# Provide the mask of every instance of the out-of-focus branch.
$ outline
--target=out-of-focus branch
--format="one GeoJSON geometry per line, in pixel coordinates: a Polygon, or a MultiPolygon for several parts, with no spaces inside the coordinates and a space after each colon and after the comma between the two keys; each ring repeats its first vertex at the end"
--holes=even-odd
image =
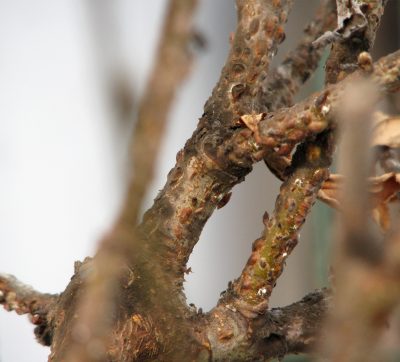
{"type": "Polygon", "coordinates": [[[344,234],[343,247],[348,249],[343,253],[348,253],[372,263],[379,260],[381,256],[380,249],[376,245],[370,224],[365,222],[370,216],[370,211],[372,207],[372,202],[368,188],[368,177],[370,173],[372,160],[370,142],[371,144],[372,116],[377,97],[376,91],[371,84],[357,83],[353,86],[349,86],[344,93],[341,104],[340,118],[342,126],[342,139],[340,159],[342,172],[346,180],[343,187],[343,192],[340,202],[342,212],[340,217],[344,234]]]}
{"type": "Polygon", "coordinates": [[[343,126],[343,142],[340,160],[340,164],[346,179],[341,200],[342,212],[339,216],[340,225],[335,264],[335,278],[336,292],[334,300],[334,307],[327,325],[327,331],[323,339],[324,354],[332,361],[373,361],[382,360],[379,356],[377,347],[379,337],[385,327],[386,319],[395,306],[400,302],[400,279],[398,257],[393,255],[394,251],[398,252],[399,237],[398,233],[385,244],[379,241],[369,226],[368,220],[371,206],[371,200],[368,192],[367,179],[370,169],[370,144],[368,134],[374,101],[377,95],[370,85],[358,84],[347,91],[343,99],[343,111],[341,115],[343,126]]]}
{"type": "Polygon", "coordinates": [[[169,6],[155,63],[144,95],[139,107],[138,117],[133,134],[132,147],[133,170],[132,181],[129,186],[126,202],[119,223],[136,224],[138,221],[138,215],[142,202],[150,183],[153,178],[160,145],[163,137],[172,103],[180,86],[190,70],[192,63],[192,55],[189,48],[189,43],[193,39],[192,18],[197,1],[171,0],[169,6]]]}
{"type": "Polygon", "coordinates": [[[21,282],[11,275],[0,274],[0,302],[7,311],[14,311],[18,314],[29,314],[30,320],[32,324],[36,325],[35,332],[34,332],[39,342],[45,345],[51,345],[52,331],[48,325],[47,316],[54,303],[55,303],[59,295],[53,294],[41,293],[33,289],[29,286],[21,282]]]}
{"type": "MultiPolygon", "coordinates": [[[[369,172],[368,155],[369,128],[376,95],[375,90],[371,90],[372,85],[368,84],[365,89],[369,91],[364,99],[362,95],[363,88],[356,81],[356,89],[352,91],[347,90],[347,94],[341,98],[344,102],[345,110],[341,109],[340,115],[344,137],[342,155],[342,162],[348,165],[345,169],[351,179],[343,196],[344,205],[347,209],[342,217],[343,227],[343,245],[339,245],[340,251],[338,261],[339,273],[337,301],[335,308],[334,317],[329,327],[324,347],[327,354],[332,361],[356,361],[371,358],[369,343],[375,343],[371,337],[368,319],[359,303],[365,296],[363,292],[355,292],[366,275],[358,266],[359,259],[364,260],[371,263],[379,258],[380,254],[368,223],[370,200],[367,190],[367,177],[369,172]],[[353,263],[343,265],[348,252],[353,263]],[[344,334],[342,329],[345,325],[351,326],[344,334]],[[361,333],[357,337],[353,333],[361,333]]],[[[369,50],[373,43],[378,25],[384,9],[385,1],[375,1],[370,4],[363,2],[349,2],[338,0],[338,27],[344,36],[342,40],[332,45],[331,55],[326,63],[326,82],[330,84],[335,83],[355,69],[355,63],[370,71],[372,63],[368,54],[363,52],[369,50]]]]}
{"type": "MultiPolygon", "coordinates": [[[[342,122],[343,145],[341,161],[349,180],[344,191],[341,205],[344,212],[341,216],[342,223],[335,268],[335,279],[337,286],[334,310],[331,314],[323,346],[324,352],[331,361],[369,361],[380,360],[374,352],[378,337],[382,329],[382,319],[393,306],[393,296],[399,297],[398,279],[393,281],[393,275],[383,277],[379,265],[382,261],[382,251],[368,223],[371,201],[367,188],[367,179],[370,169],[369,158],[369,130],[376,94],[369,84],[365,89],[356,84],[357,88],[343,97],[344,108],[340,114],[342,122]],[[390,292],[384,289],[390,287],[390,292]]],[[[362,2],[348,3],[344,1],[338,1],[339,21],[343,23],[346,11],[349,18],[346,26],[349,30],[353,19],[364,20],[362,28],[347,34],[347,38],[332,45],[331,57],[326,61],[327,83],[333,83],[355,70],[350,66],[358,60],[358,64],[368,72],[371,68],[371,58],[363,51],[369,51],[374,41],[386,0],[370,2],[362,2]]]]}
{"type": "Polygon", "coordinates": [[[70,343],[64,343],[64,350],[57,350],[60,355],[51,357],[56,360],[67,351],[66,361],[94,361],[105,357],[106,349],[110,342],[110,329],[116,318],[115,309],[120,291],[118,287],[123,270],[124,265],[134,265],[139,270],[138,274],[148,285],[142,288],[144,298],[152,306],[151,288],[158,288],[167,301],[170,290],[169,286],[157,271],[158,265],[162,263],[157,253],[150,252],[147,245],[142,243],[135,230],[143,199],[153,177],[156,159],[172,102],[178,89],[190,68],[192,57],[187,46],[192,36],[192,17],[196,4],[196,0],[170,0],[156,60],[146,92],[140,105],[138,119],[135,127],[132,145],[133,173],[122,211],[112,231],[104,238],[94,259],[86,281],[86,289],[77,307],[79,317],[70,330],[70,343]],[[85,338],[79,338],[84,330],[85,338]]]}
{"type": "Polygon", "coordinates": [[[105,0],[85,0],[84,3],[87,7],[92,29],[93,41],[96,53],[96,63],[98,70],[101,83],[105,88],[107,97],[115,118],[116,124],[120,131],[126,133],[133,120],[134,106],[134,93],[129,81],[126,67],[122,61],[119,46],[116,20],[116,10],[118,6],[116,2],[105,0]]]}

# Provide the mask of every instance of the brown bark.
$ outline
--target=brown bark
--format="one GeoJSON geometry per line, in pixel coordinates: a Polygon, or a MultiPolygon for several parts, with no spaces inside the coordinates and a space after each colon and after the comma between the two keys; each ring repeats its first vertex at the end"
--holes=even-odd
{"type": "MultiPolygon", "coordinates": [[[[188,356],[201,360],[207,356],[217,359],[238,357],[244,360],[255,360],[262,354],[258,348],[256,335],[248,335],[247,331],[263,317],[255,318],[252,313],[246,315],[245,308],[238,308],[223,298],[216,309],[206,315],[198,314],[188,309],[176,299],[171,300],[172,308],[181,305],[180,309],[182,317],[177,319],[161,318],[162,313],[168,306],[159,306],[161,311],[146,298],[146,288],[154,282],[150,277],[146,280],[149,284],[136,279],[134,271],[128,270],[122,280],[125,288],[120,300],[124,300],[123,314],[114,325],[112,345],[109,349],[110,357],[122,361],[130,358],[157,359],[173,359],[180,355],[175,351],[165,350],[168,346],[178,346],[188,356]],[[163,321],[170,327],[170,340],[160,330],[163,321]],[[216,323],[226,326],[217,338],[212,337],[218,330],[216,323]],[[173,331],[177,326],[185,331],[184,336],[174,335],[173,331]],[[148,313],[147,305],[151,305],[152,312],[159,317],[156,322],[148,313]],[[131,338],[127,337],[127,331],[131,332],[131,338]]],[[[326,98],[314,96],[293,108],[279,112],[257,124],[260,133],[259,140],[256,130],[242,129],[234,130],[232,139],[228,139],[226,145],[220,145],[245,158],[249,170],[252,163],[263,158],[263,153],[274,147],[272,143],[262,144],[265,140],[263,133],[278,128],[284,132],[269,132],[268,137],[273,136],[294,148],[295,144],[290,137],[284,137],[301,125],[296,120],[303,120],[304,138],[299,140],[310,139],[323,131],[336,127],[335,111],[338,106],[338,98],[345,84],[340,83],[329,88],[330,93],[326,98]],[[257,138],[261,148],[249,147],[249,139],[256,143],[257,138]],[[303,113],[310,116],[311,122],[305,121],[298,109],[302,109],[303,113]],[[324,106],[330,107],[331,112],[323,112],[324,106]],[[318,128],[313,127],[313,121],[322,125],[318,128]]],[[[383,92],[396,90],[400,85],[399,73],[400,54],[396,53],[380,60],[375,66],[372,78],[383,92]]],[[[183,186],[193,180],[189,175],[199,171],[191,165],[182,172],[189,176],[171,180],[171,174],[167,183],[169,200],[178,200],[175,205],[180,206],[180,197],[195,197],[201,194],[207,193],[207,200],[213,201],[210,207],[215,208],[218,200],[210,199],[216,193],[214,188],[187,188],[188,194],[183,193],[183,186]]],[[[157,224],[164,220],[163,228],[176,214],[170,212],[151,217],[147,214],[139,230],[141,239],[148,240],[158,234],[157,224]],[[145,231],[148,226],[153,225],[153,233],[145,231]]],[[[73,290],[67,293],[60,309],[55,315],[62,315],[63,308],[73,309],[73,304],[69,296],[79,292],[80,276],[75,276],[76,280],[69,286],[73,290]]],[[[213,177],[220,181],[219,185],[229,190],[232,185],[232,179],[219,179],[218,175],[223,175],[224,167],[216,170],[212,168],[202,177],[213,177]]],[[[232,166],[231,155],[223,152],[219,153],[217,148],[217,155],[230,162],[222,163],[228,169],[232,166]]],[[[185,218],[178,221],[196,235],[192,225],[185,223],[185,218]]],[[[163,267],[172,262],[177,263],[177,258],[171,260],[168,256],[163,267]]],[[[155,207],[160,206],[160,201],[165,201],[159,196],[155,202],[155,207]]],[[[179,254],[179,249],[164,248],[161,250],[174,251],[179,254]]],[[[191,218],[196,211],[192,205],[192,213],[185,217],[191,218]]],[[[158,242],[171,239],[164,235],[158,242]]],[[[172,173],[179,167],[182,160],[178,158],[178,164],[172,173]]],[[[179,283],[173,287],[180,291],[179,283]]],[[[155,269],[154,276],[160,276],[155,269]]],[[[208,157],[203,150],[203,158],[208,157]]],[[[205,211],[199,209],[200,216],[205,211]]],[[[191,146],[190,140],[185,147],[191,146]]],[[[157,254],[160,250],[151,250],[157,254]]],[[[148,254],[143,254],[145,261],[148,254]]],[[[286,352],[279,350],[279,355],[286,352]]],[[[183,265],[180,270],[183,275],[183,265]]],[[[139,268],[139,274],[144,272],[139,268]]],[[[157,290],[152,292],[157,296],[157,290]]],[[[54,341],[52,346],[58,346],[54,341]]]]}
{"type": "Polygon", "coordinates": [[[0,274],[0,302],[7,311],[15,311],[18,315],[28,314],[30,322],[35,326],[34,333],[39,343],[44,345],[48,345],[51,343],[53,332],[52,328],[49,328],[48,322],[48,314],[54,307],[57,302],[58,295],[42,293],[35,291],[29,286],[24,284],[11,275],[0,274]]]}
{"type": "MultiPolygon", "coordinates": [[[[191,59],[186,47],[192,35],[191,20],[196,1],[171,0],[156,64],[139,112],[132,148],[133,173],[125,204],[111,232],[105,236],[95,257],[76,264],[74,275],[65,291],[58,296],[41,294],[22,286],[9,277],[0,278],[0,301],[6,308],[33,314],[33,321],[39,321],[41,341],[52,346],[49,361],[187,361],[255,361],[307,351],[315,344],[330,298],[327,291],[318,291],[287,307],[268,310],[268,300],[287,257],[296,245],[299,231],[317,196],[320,186],[328,176],[334,145],[334,134],[338,128],[343,95],[348,85],[368,77],[381,96],[400,90],[400,50],[373,63],[365,52],[372,44],[385,1],[338,2],[338,27],[333,36],[324,36],[316,44],[336,38],[327,67],[327,85],[324,90],[291,107],[292,96],[316,67],[322,49],[312,42],[332,25],[333,3],[327,0],[299,45],[275,71],[268,72],[269,63],[284,35],[283,27],[291,7],[291,0],[237,0],[238,22],[231,49],[219,80],[204,108],[204,112],[195,131],[178,155],[175,167],[170,171],[166,185],[138,225],[140,207],[154,171],[156,157],[170,106],[178,87],[189,70],[191,59]],[[186,305],[182,285],[187,261],[206,222],[216,208],[222,205],[232,188],[250,172],[253,164],[263,159],[283,181],[272,218],[264,218],[265,228],[260,239],[256,240],[250,257],[240,277],[230,285],[213,310],[205,314],[186,305]],[[355,67],[340,67],[343,61],[356,64],[359,71],[347,76],[355,67]]],[[[384,253],[386,280],[397,281],[398,262],[384,253]]],[[[398,299],[397,291],[386,305],[391,308],[398,299]]],[[[391,250],[398,249],[397,240],[389,243],[391,250]]],[[[373,108],[378,99],[372,98],[368,106],[373,108]]],[[[359,236],[363,235],[357,222],[359,236]]]]}

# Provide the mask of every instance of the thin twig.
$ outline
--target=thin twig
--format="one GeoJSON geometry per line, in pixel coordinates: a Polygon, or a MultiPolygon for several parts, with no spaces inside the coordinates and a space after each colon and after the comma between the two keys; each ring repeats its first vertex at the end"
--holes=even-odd
{"type": "Polygon", "coordinates": [[[322,0],[315,14],[313,20],[304,28],[304,35],[294,50],[290,51],[279,66],[268,74],[265,84],[266,91],[263,95],[261,102],[265,103],[271,112],[283,107],[289,107],[293,105],[293,98],[300,88],[310,77],[317,68],[324,50],[323,48],[316,48],[312,42],[326,31],[333,28],[336,22],[336,7],[335,0],[322,0]]]}
{"type": "MultiPolygon", "coordinates": [[[[289,107],[293,105],[293,98],[300,88],[309,78],[317,68],[325,47],[316,47],[312,44],[316,39],[327,31],[333,29],[336,23],[336,5],[335,0],[324,0],[320,4],[312,21],[308,24],[304,30],[304,36],[294,50],[289,53],[278,67],[269,73],[265,83],[265,92],[259,102],[266,104],[269,111],[275,111],[283,107],[289,107]]],[[[271,151],[264,159],[268,167],[276,176],[282,180],[288,176],[286,172],[291,162],[291,158],[278,155],[277,153],[271,151]]]]}
{"type": "Polygon", "coordinates": [[[358,56],[361,52],[368,51],[372,48],[375,38],[376,32],[380,22],[387,0],[375,0],[371,1],[359,0],[353,1],[341,0],[337,0],[338,16],[338,27],[335,32],[338,36],[332,47],[331,55],[327,61],[326,66],[326,79],[328,84],[332,84],[343,78],[358,68],[357,63],[358,56]]]}
{"type": "Polygon", "coordinates": [[[31,287],[21,282],[11,275],[0,274],[0,302],[7,311],[14,311],[18,314],[29,314],[30,320],[32,324],[36,325],[35,331],[35,335],[39,342],[45,345],[51,345],[52,330],[49,326],[47,318],[49,312],[56,301],[57,301],[58,295],[54,294],[41,293],[35,290],[31,287]]]}
{"type": "Polygon", "coordinates": [[[252,253],[240,277],[234,284],[234,303],[239,310],[250,318],[254,318],[266,310],[270,296],[278,278],[282,272],[288,256],[297,244],[298,240],[298,235],[307,215],[315,201],[319,188],[329,174],[327,168],[331,162],[330,156],[332,152],[332,141],[323,135],[316,143],[310,142],[297,150],[293,163],[293,172],[283,184],[280,190],[272,217],[264,219],[265,229],[261,237],[254,242],[252,253]]]}

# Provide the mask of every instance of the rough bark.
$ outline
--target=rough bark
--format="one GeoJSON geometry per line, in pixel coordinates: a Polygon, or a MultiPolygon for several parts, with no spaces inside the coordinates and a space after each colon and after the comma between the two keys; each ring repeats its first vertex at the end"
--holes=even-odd
{"type": "MultiPolygon", "coordinates": [[[[124,291],[120,300],[124,300],[122,309],[126,312],[114,322],[113,339],[109,352],[111,360],[115,359],[123,361],[133,357],[140,359],[171,359],[171,355],[176,356],[176,351],[164,350],[171,345],[187,346],[190,350],[184,349],[186,358],[189,354],[195,359],[213,358],[214,360],[237,357],[243,360],[258,360],[262,354],[258,347],[257,336],[248,334],[248,329],[256,331],[258,327],[253,327],[265,314],[261,314],[254,318],[254,310],[249,314],[231,304],[229,299],[222,299],[216,309],[205,315],[197,313],[181,304],[181,317],[176,320],[164,319],[169,322],[171,341],[159,329],[163,319],[155,321],[147,312],[147,305],[149,301],[143,293],[147,287],[146,283],[136,279],[134,270],[127,269],[121,283],[124,291]],[[222,338],[213,337],[218,329],[216,323],[222,323],[226,326],[230,326],[226,334],[222,332],[222,338]],[[172,334],[177,325],[184,330],[184,340],[172,334]]],[[[289,144],[293,147],[299,142],[312,139],[322,132],[336,127],[336,120],[334,116],[339,105],[338,100],[345,83],[349,83],[361,75],[357,73],[337,85],[330,86],[327,97],[325,91],[289,109],[281,110],[259,122],[253,132],[244,125],[234,130],[232,138],[228,138],[225,144],[219,146],[231,152],[217,152],[221,167],[216,170],[211,168],[206,172],[204,177],[214,176],[227,191],[233,186],[231,178],[225,179],[225,185],[217,176],[223,174],[224,166],[227,171],[239,160],[241,165],[244,159],[247,173],[253,163],[263,158],[263,153],[274,149],[275,144],[269,141],[265,144],[265,133],[269,140],[289,144]],[[304,136],[293,139],[287,136],[297,129],[302,130],[304,136]],[[305,122],[304,113],[311,118],[305,122]],[[280,132],[269,132],[278,128],[280,132]],[[316,121],[320,127],[313,127],[316,121]],[[324,106],[329,107],[326,113],[324,106]]],[[[400,84],[400,53],[397,52],[380,60],[375,66],[371,77],[383,92],[396,91],[400,84]]],[[[182,189],[173,187],[176,185],[182,187],[182,182],[190,183],[191,177],[174,179],[170,175],[167,189],[171,200],[177,200],[181,197],[195,197],[202,193],[208,194],[207,201],[215,192],[214,188],[203,189],[191,187],[189,194],[183,194],[182,189]]],[[[175,214],[170,211],[149,220],[150,215],[145,216],[144,222],[140,228],[141,236],[147,240],[159,232],[156,226],[163,221],[162,228],[175,214]],[[153,225],[155,231],[146,233],[147,225],[153,225]]],[[[65,314],[64,309],[73,310],[74,293],[79,293],[82,280],[78,273],[74,278],[63,298],[55,315],[59,316],[65,314]]],[[[188,174],[196,171],[193,166],[181,171],[188,174]]],[[[183,226],[194,232],[190,225],[181,220],[183,226]]],[[[278,356],[287,353],[286,348],[276,352],[278,356]]],[[[49,323],[55,327],[59,324],[56,318],[49,323]]],[[[167,257],[165,265],[172,262],[176,263],[176,258],[172,261],[167,257]]],[[[156,198],[155,205],[159,206],[160,198],[156,198]]],[[[175,299],[172,303],[175,309],[178,302],[175,299]]],[[[165,236],[158,241],[171,240],[165,236]]],[[[192,205],[192,214],[197,212],[192,205]]],[[[212,206],[218,205],[216,199],[212,206]]],[[[175,204],[179,210],[179,201],[175,204]]],[[[152,292],[157,296],[157,289],[152,292]]],[[[204,159],[208,153],[203,152],[204,159]]],[[[288,147],[285,152],[291,152],[288,147]]],[[[52,346],[58,346],[54,341],[52,346]]],[[[175,288],[180,289],[179,283],[175,288]]]]}
{"type": "MultiPolygon", "coordinates": [[[[315,46],[314,41],[325,33],[333,28],[336,23],[336,4],[334,0],[327,0],[322,1],[312,21],[304,28],[304,36],[294,50],[287,55],[281,65],[269,73],[264,87],[266,91],[262,99],[262,101],[270,112],[275,111],[283,107],[289,107],[293,105],[293,98],[298,91],[302,84],[306,82],[316,69],[321,58],[324,48],[323,46],[315,46]]],[[[289,167],[291,162],[291,157],[278,155],[276,152],[271,152],[263,158],[267,166],[277,177],[283,180],[288,176],[289,167]]]]}
{"type": "MultiPolygon", "coordinates": [[[[367,76],[382,96],[400,90],[400,50],[373,64],[365,50],[372,45],[384,1],[350,3],[354,7],[339,7],[338,28],[332,38],[336,39],[327,68],[327,88],[289,108],[293,94],[315,68],[321,53],[321,40],[314,47],[311,42],[332,25],[332,3],[327,1],[303,40],[276,71],[269,72],[269,63],[284,35],[283,27],[291,7],[291,0],[237,0],[238,23],[228,58],[218,82],[205,106],[197,128],[177,157],[176,165],[170,172],[165,186],[137,227],[140,206],[154,171],[155,160],[171,102],[190,65],[186,46],[191,36],[190,18],[196,1],[170,0],[170,10],[153,75],[140,109],[133,146],[133,174],[125,204],[117,221],[109,234],[105,236],[95,257],[76,264],[74,275],[65,291],[58,296],[43,295],[18,284],[11,278],[0,278],[0,302],[7,308],[32,314],[40,323],[42,342],[51,345],[50,361],[145,361],[226,360],[255,361],[306,351],[315,344],[330,298],[327,291],[318,291],[287,307],[268,310],[268,299],[288,255],[296,245],[298,233],[322,183],[328,175],[342,98],[347,86],[367,76]],[[283,181],[272,218],[265,217],[264,233],[254,244],[252,253],[241,275],[225,292],[214,309],[206,314],[186,305],[182,285],[187,261],[206,222],[217,206],[223,206],[231,189],[251,171],[252,165],[263,159],[283,181]],[[358,71],[339,81],[354,70],[353,66],[339,67],[342,60],[355,65],[356,59],[358,71]]],[[[384,259],[397,279],[398,262],[388,256],[384,259]]],[[[391,306],[399,294],[395,294],[386,306],[391,306]]],[[[392,242],[393,251],[398,249],[398,242],[392,242]]],[[[369,102],[372,108],[377,98],[369,102]]]]}
{"type": "Polygon", "coordinates": [[[18,315],[28,314],[30,322],[35,326],[34,333],[39,343],[46,345],[50,345],[53,333],[53,329],[48,326],[48,315],[49,313],[57,302],[58,295],[37,292],[29,286],[17,280],[14,276],[2,274],[0,274],[0,302],[7,311],[15,311],[18,315]]]}

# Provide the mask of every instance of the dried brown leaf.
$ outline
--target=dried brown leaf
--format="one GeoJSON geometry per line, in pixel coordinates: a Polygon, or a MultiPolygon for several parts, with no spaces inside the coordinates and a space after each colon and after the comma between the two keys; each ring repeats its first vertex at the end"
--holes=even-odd
{"type": "Polygon", "coordinates": [[[241,120],[254,134],[256,141],[259,142],[260,140],[258,126],[259,122],[264,119],[266,114],[264,113],[260,113],[258,114],[250,114],[241,116],[241,120]]]}
{"type": "MultiPolygon", "coordinates": [[[[389,210],[387,204],[398,200],[398,193],[400,190],[400,174],[390,173],[386,173],[386,174],[376,177],[369,178],[369,189],[373,207],[372,214],[374,219],[384,232],[391,226],[389,210]]],[[[333,174],[325,181],[318,195],[318,198],[330,206],[340,210],[340,193],[343,185],[344,179],[343,175],[333,174]]]]}
{"type": "Polygon", "coordinates": [[[381,230],[386,231],[390,228],[391,223],[390,220],[390,216],[389,209],[387,203],[379,203],[372,211],[372,216],[375,222],[380,226],[381,230]]]}
{"type": "Polygon", "coordinates": [[[381,113],[376,114],[376,124],[373,130],[372,145],[375,146],[386,146],[392,148],[400,148],[400,116],[385,116],[381,113]]]}

